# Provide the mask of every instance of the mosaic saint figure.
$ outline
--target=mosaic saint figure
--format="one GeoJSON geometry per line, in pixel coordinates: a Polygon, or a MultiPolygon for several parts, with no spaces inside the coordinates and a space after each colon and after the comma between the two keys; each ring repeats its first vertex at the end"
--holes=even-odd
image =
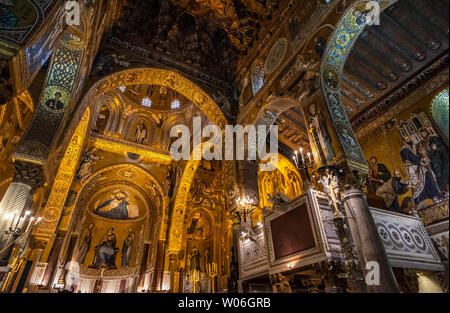
{"type": "Polygon", "coordinates": [[[191,223],[188,229],[187,234],[190,235],[194,234],[195,231],[198,223],[201,217],[201,213],[199,212],[197,212],[193,217],[191,221],[191,223]]]}
{"type": "Polygon", "coordinates": [[[427,156],[425,147],[417,147],[417,145],[413,143],[410,137],[405,137],[405,144],[400,153],[403,161],[404,162],[408,173],[410,184],[412,186],[413,198],[416,205],[427,199],[433,200],[440,193],[437,185],[435,182],[434,175],[431,168],[431,161],[427,156]]]}
{"type": "Polygon", "coordinates": [[[190,266],[191,269],[195,269],[199,271],[201,270],[201,256],[200,252],[197,247],[194,246],[192,249],[191,259],[190,266]]]}
{"type": "Polygon", "coordinates": [[[448,193],[449,191],[449,162],[448,149],[441,139],[439,138],[435,142],[431,142],[431,150],[430,157],[432,168],[436,176],[437,181],[439,186],[441,190],[448,193]],[[438,142],[441,141],[441,143],[438,142]]]}
{"type": "Polygon", "coordinates": [[[391,174],[385,165],[381,163],[378,163],[378,159],[375,157],[371,157],[370,162],[370,168],[369,173],[370,177],[370,181],[368,186],[369,192],[374,194],[376,193],[378,188],[379,188],[384,184],[391,178],[391,174]]]}
{"type": "Polygon", "coordinates": [[[355,9],[352,14],[356,17],[356,22],[358,25],[362,25],[366,23],[371,12],[372,11],[367,9],[363,11],[356,9],[355,9]]]}
{"type": "Polygon", "coordinates": [[[122,252],[122,261],[121,266],[124,267],[128,267],[130,259],[132,247],[134,243],[135,239],[135,233],[131,230],[133,229],[129,229],[127,237],[124,241],[123,243],[122,252]]]}
{"type": "Polygon", "coordinates": [[[146,125],[145,125],[144,121],[140,121],[137,126],[136,129],[135,137],[137,143],[142,144],[147,137],[148,134],[146,125]]]}
{"type": "Polygon", "coordinates": [[[384,199],[386,206],[389,211],[400,213],[403,213],[399,205],[398,196],[402,195],[408,192],[409,184],[407,180],[402,179],[402,171],[398,168],[395,172],[395,176],[391,178],[376,190],[376,195],[384,199]]]}
{"type": "Polygon", "coordinates": [[[205,270],[208,271],[208,264],[211,264],[211,260],[210,253],[208,249],[206,249],[205,252],[204,261],[205,259],[204,266],[205,270]]]}
{"type": "Polygon", "coordinates": [[[87,255],[89,251],[93,235],[93,228],[94,224],[90,224],[88,228],[88,230],[80,246],[76,259],[79,264],[83,264],[87,255]]]}
{"type": "Polygon", "coordinates": [[[103,239],[95,248],[95,254],[94,261],[91,267],[98,268],[102,267],[105,268],[110,268],[114,269],[117,268],[115,264],[116,255],[119,250],[116,246],[116,237],[114,233],[114,228],[109,228],[103,239]]]}
{"type": "Polygon", "coordinates": [[[291,171],[290,172],[287,168],[286,172],[288,172],[288,178],[295,196],[299,195],[301,192],[300,188],[299,187],[299,180],[295,172],[291,171]]]}
{"type": "Polygon", "coordinates": [[[318,111],[315,103],[312,103],[309,107],[309,111],[311,115],[309,119],[310,127],[311,131],[313,134],[313,140],[316,146],[317,150],[321,150],[325,157],[328,162],[332,160],[336,156],[331,141],[331,136],[329,132],[327,127],[326,120],[322,112],[318,111]]]}
{"type": "Polygon", "coordinates": [[[437,136],[430,136],[429,130],[425,128],[420,130],[420,133],[422,140],[418,143],[417,148],[418,154],[422,157],[430,160],[431,172],[434,179],[440,190],[441,191],[448,191],[448,150],[445,143],[437,136]]]}
{"type": "Polygon", "coordinates": [[[61,110],[64,108],[64,104],[60,101],[62,97],[62,95],[59,91],[54,94],[54,98],[52,99],[47,100],[46,105],[48,107],[53,110],[61,110]]]}
{"type": "Polygon", "coordinates": [[[358,145],[354,138],[349,134],[347,129],[345,128],[343,128],[342,131],[341,136],[348,144],[352,146],[356,146],[358,145]]]}
{"type": "Polygon", "coordinates": [[[92,148],[85,152],[74,180],[84,183],[93,173],[93,165],[99,160],[103,158],[96,155],[97,150],[94,146],[92,148]]]}
{"type": "Polygon", "coordinates": [[[185,268],[188,270],[192,269],[191,268],[191,256],[190,251],[187,255],[186,260],[185,268]]]}

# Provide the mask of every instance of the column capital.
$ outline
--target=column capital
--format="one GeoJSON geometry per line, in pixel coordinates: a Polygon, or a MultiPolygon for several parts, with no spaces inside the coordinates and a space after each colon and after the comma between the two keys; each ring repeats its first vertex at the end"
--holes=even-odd
{"type": "Polygon", "coordinates": [[[14,179],[13,177],[13,182],[19,182],[31,186],[32,190],[34,190],[42,186],[45,181],[44,176],[43,169],[41,165],[29,162],[16,160],[14,164],[15,168],[14,179]]]}

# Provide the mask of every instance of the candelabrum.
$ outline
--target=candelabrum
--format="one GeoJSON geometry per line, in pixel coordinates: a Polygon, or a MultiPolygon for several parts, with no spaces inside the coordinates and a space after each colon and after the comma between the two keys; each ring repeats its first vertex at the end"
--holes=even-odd
{"type": "Polygon", "coordinates": [[[193,283],[193,293],[196,293],[196,283],[200,281],[200,271],[196,269],[191,269],[189,275],[189,281],[193,283]]]}
{"type": "Polygon", "coordinates": [[[299,170],[301,177],[303,181],[304,187],[305,190],[309,188],[311,182],[311,178],[309,172],[310,169],[314,168],[314,162],[312,156],[310,152],[307,153],[307,159],[304,157],[303,148],[300,148],[299,151],[295,151],[293,158],[296,168],[299,170]]]}
{"type": "Polygon", "coordinates": [[[218,275],[217,264],[213,262],[214,263],[209,263],[207,267],[208,269],[208,274],[211,278],[212,280],[211,284],[212,286],[212,293],[215,293],[215,277],[218,275]]]}
{"type": "Polygon", "coordinates": [[[241,223],[241,227],[242,235],[244,236],[249,234],[251,235],[253,234],[252,225],[252,215],[255,210],[257,206],[256,206],[250,202],[248,198],[243,198],[245,199],[238,199],[237,202],[237,214],[239,215],[241,223]]]}
{"type": "Polygon", "coordinates": [[[237,200],[238,208],[238,212],[241,217],[241,221],[242,219],[245,224],[249,219],[251,222],[251,216],[254,211],[256,208],[249,200],[248,198],[244,198],[243,200],[239,199],[237,200]],[[250,216],[250,219],[247,218],[247,216],[250,216]]]}
{"type": "Polygon", "coordinates": [[[4,233],[8,235],[13,234],[16,238],[22,234],[27,232],[32,228],[38,223],[41,221],[41,218],[36,219],[31,215],[31,211],[26,210],[24,216],[20,216],[18,211],[11,213],[6,218],[11,219],[11,223],[9,229],[4,233]],[[27,222],[28,220],[28,225],[26,230],[24,231],[23,232],[23,227],[27,222]],[[34,220],[34,225],[33,223],[34,220]]]}
{"type": "Polygon", "coordinates": [[[11,223],[9,229],[4,233],[7,235],[12,235],[12,240],[9,238],[6,245],[0,250],[0,256],[2,256],[2,259],[9,259],[13,251],[12,246],[19,240],[22,244],[27,241],[32,229],[39,224],[42,220],[42,218],[36,218],[31,215],[31,211],[26,211],[22,217],[20,216],[18,211],[16,211],[7,215],[7,219],[11,219],[11,223]],[[28,224],[24,232],[23,228],[26,223],[28,224]]]}

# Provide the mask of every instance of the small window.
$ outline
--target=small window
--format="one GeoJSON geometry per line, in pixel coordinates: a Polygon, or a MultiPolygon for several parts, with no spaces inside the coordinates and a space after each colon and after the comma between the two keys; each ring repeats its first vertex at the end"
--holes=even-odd
{"type": "Polygon", "coordinates": [[[152,104],[152,102],[149,98],[145,97],[147,98],[143,98],[142,103],[143,106],[150,108],[152,104]]]}
{"type": "Polygon", "coordinates": [[[180,101],[176,99],[172,101],[171,105],[171,109],[174,110],[179,109],[180,107],[180,101]]]}
{"type": "Polygon", "coordinates": [[[125,92],[126,88],[125,86],[121,86],[120,88],[119,86],[119,89],[122,93],[125,92]]]}

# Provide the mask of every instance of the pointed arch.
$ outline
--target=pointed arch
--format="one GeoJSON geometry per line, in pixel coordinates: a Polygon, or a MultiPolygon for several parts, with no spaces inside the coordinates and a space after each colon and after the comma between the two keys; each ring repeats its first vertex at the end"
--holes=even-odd
{"type": "MultiPolygon", "coordinates": [[[[334,130],[339,138],[339,142],[345,157],[351,169],[363,173],[368,173],[369,168],[362,150],[358,142],[342,103],[341,94],[341,78],[345,63],[350,52],[353,46],[368,23],[365,13],[373,9],[373,1],[355,1],[347,10],[337,24],[333,33],[330,37],[322,60],[320,71],[320,78],[321,86],[324,98],[334,130]]],[[[396,2],[398,0],[375,0],[379,5],[381,11],[396,2]]]]}
{"type": "Polygon", "coordinates": [[[195,160],[193,156],[202,151],[202,149],[209,148],[210,143],[203,143],[196,147],[195,147],[190,159],[187,163],[184,170],[176,195],[173,212],[169,233],[169,244],[168,248],[169,254],[177,254],[182,249],[183,227],[184,219],[187,209],[187,203],[189,196],[190,187],[194,179],[195,174],[199,166],[201,161],[195,160]]]}
{"type": "Polygon", "coordinates": [[[35,238],[39,240],[48,240],[54,233],[56,229],[59,217],[61,216],[65,201],[74,178],[79,160],[85,140],[91,115],[89,108],[84,112],[83,117],[76,130],[71,138],[69,145],[60,164],[50,195],[42,214],[43,219],[37,228],[35,238]]]}

